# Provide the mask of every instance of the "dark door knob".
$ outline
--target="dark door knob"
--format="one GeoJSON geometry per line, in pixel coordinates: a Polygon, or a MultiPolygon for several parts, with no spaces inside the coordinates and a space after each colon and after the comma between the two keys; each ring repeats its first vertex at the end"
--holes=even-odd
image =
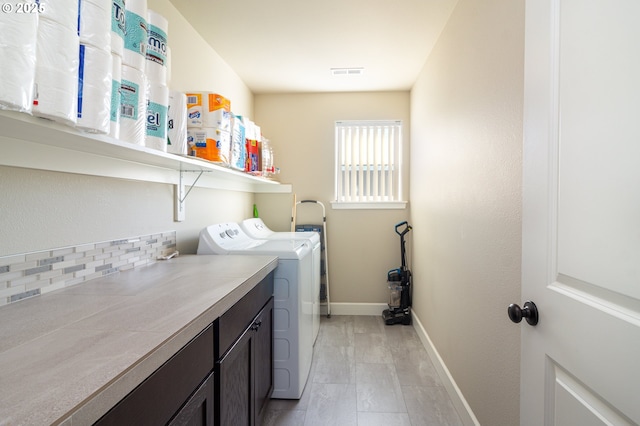
{"type": "Polygon", "coordinates": [[[535,326],[538,322],[538,311],[536,305],[531,301],[526,301],[523,308],[516,304],[510,304],[508,308],[508,315],[511,321],[515,323],[520,323],[524,317],[529,325],[535,326]]]}

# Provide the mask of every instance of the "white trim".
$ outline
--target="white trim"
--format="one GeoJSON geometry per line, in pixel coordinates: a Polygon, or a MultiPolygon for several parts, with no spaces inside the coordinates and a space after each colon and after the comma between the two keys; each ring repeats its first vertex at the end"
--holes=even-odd
{"type": "Polygon", "coordinates": [[[480,424],[449,371],[423,326],[416,314],[412,311],[413,326],[433,363],[449,395],[456,410],[465,426],[480,426],[480,424]]]}
{"type": "MultiPolygon", "coordinates": [[[[388,309],[388,305],[384,303],[331,303],[331,315],[351,315],[364,316],[379,315],[381,316],[384,309],[388,309]]],[[[321,315],[327,315],[327,309],[326,304],[321,304],[321,315]]]]}
{"type": "Polygon", "coordinates": [[[332,209],[405,209],[407,202],[405,201],[381,202],[344,202],[332,201],[331,203],[332,209]]]}

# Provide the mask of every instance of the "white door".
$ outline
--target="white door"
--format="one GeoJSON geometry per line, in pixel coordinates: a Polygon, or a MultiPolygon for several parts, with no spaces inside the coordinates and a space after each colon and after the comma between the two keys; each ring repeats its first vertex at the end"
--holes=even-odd
{"type": "Polygon", "coordinates": [[[533,300],[539,310],[539,323],[534,327],[522,321],[521,425],[539,426],[544,425],[623,425],[640,423],[640,0],[527,0],[526,9],[523,217],[523,264],[522,301],[533,300]]]}

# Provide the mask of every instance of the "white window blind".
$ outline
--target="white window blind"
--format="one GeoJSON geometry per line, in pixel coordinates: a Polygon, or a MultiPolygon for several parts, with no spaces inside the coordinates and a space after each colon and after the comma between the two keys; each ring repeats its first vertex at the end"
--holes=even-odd
{"type": "Polygon", "coordinates": [[[378,203],[402,201],[401,165],[402,161],[402,122],[397,120],[390,121],[337,121],[335,125],[336,172],[335,199],[337,203],[378,203]]]}

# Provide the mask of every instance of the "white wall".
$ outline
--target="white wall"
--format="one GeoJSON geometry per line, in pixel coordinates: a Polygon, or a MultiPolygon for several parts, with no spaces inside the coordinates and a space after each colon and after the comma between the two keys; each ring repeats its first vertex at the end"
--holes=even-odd
{"type": "MultiPolygon", "coordinates": [[[[130,181],[0,166],[0,252],[1,256],[172,230],[177,230],[178,250],[182,253],[196,253],[198,232],[208,224],[224,221],[238,221],[252,214],[253,194],[195,188],[186,200],[186,222],[178,223],[173,221],[173,189],[171,185],[130,181]]],[[[167,0],[149,0],[149,6],[169,19],[169,44],[172,50],[172,79],[170,87],[175,90],[204,90],[218,92],[229,98],[235,112],[249,116],[253,115],[253,95],[242,81],[219,56],[195,31],[167,0]]]]}
{"type": "Polygon", "coordinates": [[[495,426],[519,424],[519,392],[520,328],[509,321],[506,314],[508,303],[520,302],[522,112],[523,100],[524,0],[460,0],[411,92],[411,217],[414,227],[413,246],[414,310],[481,424],[495,426]]]}
{"type": "MultiPolygon", "coordinates": [[[[395,224],[409,217],[409,210],[332,210],[330,203],[334,196],[334,125],[336,120],[361,119],[401,119],[404,123],[404,162],[409,165],[409,92],[372,92],[360,93],[285,94],[255,95],[255,114],[264,135],[271,140],[274,147],[275,165],[281,168],[280,180],[292,184],[298,200],[313,199],[323,202],[327,209],[327,217],[331,303],[387,303],[386,276],[388,269],[400,267],[399,240],[393,229],[395,224]]],[[[279,195],[256,195],[256,201],[261,215],[267,224],[277,230],[289,230],[292,197],[279,195]]],[[[313,205],[300,205],[298,223],[321,223],[321,210],[313,205]]],[[[408,181],[408,168],[404,168],[404,179],[408,181]]],[[[408,185],[404,184],[405,200],[408,195],[408,185]]]]}

